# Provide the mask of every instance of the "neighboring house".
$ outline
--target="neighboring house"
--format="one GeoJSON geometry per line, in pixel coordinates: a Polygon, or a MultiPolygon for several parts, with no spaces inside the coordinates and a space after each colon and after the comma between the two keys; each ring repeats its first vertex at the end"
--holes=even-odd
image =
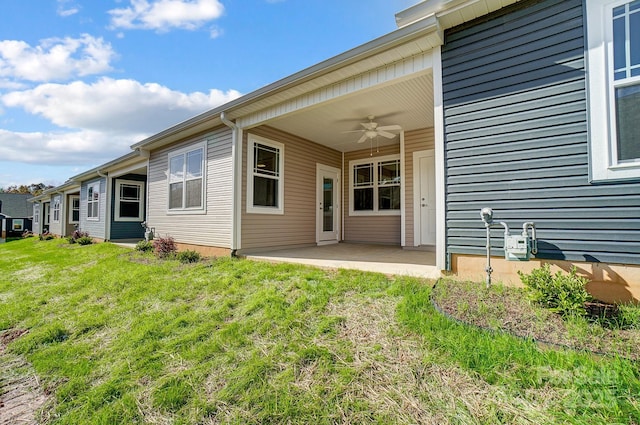
{"type": "Polygon", "coordinates": [[[30,194],[0,193],[0,214],[6,217],[31,217],[32,213],[30,204],[28,200],[33,196],[30,194]]]}
{"type": "MultiPolygon", "coordinates": [[[[111,239],[118,233],[114,210],[116,192],[146,193],[146,220],[159,236],[172,236],[181,247],[218,255],[343,242],[386,244],[435,251],[436,266],[465,278],[484,279],[485,231],[479,212],[482,207],[492,207],[497,221],[506,221],[516,233],[524,221],[536,222],[539,251],[532,262],[509,262],[494,257],[494,279],[517,280],[516,273],[549,261],[566,270],[574,266],[596,283],[590,288],[606,301],[640,296],[640,135],[634,119],[640,117],[640,44],[638,40],[640,9],[637,1],[461,0],[426,0],[396,15],[398,29],[386,35],[165,130],[133,145],[133,153],[72,179],[80,184],[80,227],[100,239],[111,239]],[[136,191],[116,179],[142,183],[136,191]]],[[[493,255],[504,257],[501,229],[492,234],[493,255]]]]}
{"type": "Polygon", "coordinates": [[[98,240],[143,239],[145,230],[140,224],[145,220],[146,206],[146,188],[147,158],[136,152],[132,152],[71,178],[65,184],[45,191],[41,196],[33,198],[34,227],[40,232],[46,230],[58,236],[69,236],[77,229],[84,232],[88,232],[90,236],[98,240]]]}

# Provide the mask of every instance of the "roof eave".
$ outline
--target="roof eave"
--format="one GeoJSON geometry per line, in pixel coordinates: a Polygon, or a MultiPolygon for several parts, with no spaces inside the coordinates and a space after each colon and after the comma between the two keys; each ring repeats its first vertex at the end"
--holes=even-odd
{"type": "Polygon", "coordinates": [[[374,55],[380,52],[435,31],[441,31],[435,17],[429,17],[399,29],[324,61],[270,84],[250,93],[189,119],[158,133],[131,146],[132,149],[153,149],[174,142],[182,138],[177,136],[187,136],[198,132],[188,130],[201,127],[212,128],[223,124],[219,117],[223,111],[228,114],[234,120],[233,111],[251,103],[284,91],[294,86],[329,73],[335,70],[374,55]]]}

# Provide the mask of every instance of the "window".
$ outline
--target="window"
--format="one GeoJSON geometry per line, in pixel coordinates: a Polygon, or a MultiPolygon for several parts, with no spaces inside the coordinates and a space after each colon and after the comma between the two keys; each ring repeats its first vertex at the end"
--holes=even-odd
{"type": "Polygon", "coordinates": [[[89,185],[87,189],[87,220],[99,220],[99,212],[100,190],[100,183],[96,182],[89,185]]]}
{"type": "Polygon", "coordinates": [[[39,224],[40,220],[40,205],[38,204],[34,204],[34,208],[33,212],[34,212],[33,218],[33,222],[36,224],[39,224]]]}
{"type": "Polygon", "coordinates": [[[58,195],[53,198],[52,203],[52,220],[55,224],[60,222],[60,219],[61,197],[58,195]]]}
{"type": "Polygon", "coordinates": [[[350,183],[352,196],[350,198],[350,215],[400,215],[400,207],[401,180],[400,171],[400,160],[398,155],[394,155],[373,159],[350,161],[351,178],[350,183]]]}
{"type": "Polygon", "coordinates": [[[199,144],[196,148],[192,146],[169,154],[169,203],[168,207],[170,211],[200,211],[204,210],[204,174],[205,142],[199,144]]]}
{"type": "Polygon", "coordinates": [[[144,183],[139,181],[116,180],[115,187],[115,221],[143,221],[143,215],[144,183]]]}
{"type": "Polygon", "coordinates": [[[49,226],[50,222],[50,204],[48,201],[47,203],[43,203],[43,217],[44,223],[42,223],[46,226],[49,226]]]}
{"type": "Polygon", "coordinates": [[[75,224],[79,223],[80,211],[80,200],[79,196],[71,196],[69,199],[70,204],[69,215],[69,223],[71,224],[75,224]]]}
{"type": "Polygon", "coordinates": [[[640,178],[640,127],[635,122],[640,114],[640,0],[628,1],[595,0],[586,2],[587,13],[588,62],[589,124],[591,173],[593,181],[640,178]]]}
{"type": "Polygon", "coordinates": [[[283,144],[252,135],[249,138],[247,158],[247,212],[252,213],[284,214],[284,181],[283,177],[284,149],[283,144]]]}
{"type": "Polygon", "coordinates": [[[19,232],[24,230],[24,219],[12,219],[12,230],[15,232],[19,232]]]}

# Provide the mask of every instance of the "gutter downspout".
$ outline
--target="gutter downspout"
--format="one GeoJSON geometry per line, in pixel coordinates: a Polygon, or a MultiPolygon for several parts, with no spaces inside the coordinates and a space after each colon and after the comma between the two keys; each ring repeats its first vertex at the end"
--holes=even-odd
{"type": "Polygon", "coordinates": [[[242,192],[241,181],[241,176],[242,144],[242,128],[227,118],[223,110],[220,114],[221,121],[232,130],[232,220],[231,243],[231,257],[237,257],[237,251],[241,248],[240,230],[241,228],[241,196],[242,192]]]}
{"type": "Polygon", "coordinates": [[[111,192],[112,192],[110,179],[107,172],[103,173],[99,170],[97,170],[97,175],[100,177],[105,178],[105,185],[106,183],[105,192],[105,198],[106,196],[105,205],[105,212],[104,216],[105,220],[104,227],[104,240],[109,242],[110,238],[110,234],[111,208],[111,192]]]}

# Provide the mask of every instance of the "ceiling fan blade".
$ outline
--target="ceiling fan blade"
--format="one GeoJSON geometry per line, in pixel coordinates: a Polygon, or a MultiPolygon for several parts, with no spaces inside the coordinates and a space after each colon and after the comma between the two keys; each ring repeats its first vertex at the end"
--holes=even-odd
{"type": "Polygon", "coordinates": [[[388,125],[386,126],[381,126],[377,128],[378,130],[389,131],[398,131],[402,130],[402,127],[399,125],[388,125]]]}
{"type": "Polygon", "coordinates": [[[384,136],[382,137],[388,138],[390,139],[395,137],[396,136],[395,134],[384,131],[380,131],[379,129],[378,134],[380,136],[384,136]]]}
{"type": "Polygon", "coordinates": [[[363,134],[359,140],[357,142],[358,144],[361,143],[365,142],[368,138],[366,134],[363,134]]]}
{"type": "Polygon", "coordinates": [[[365,131],[364,129],[359,129],[361,130],[350,130],[340,132],[342,133],[354,133],[356,132],[361,133],[365,131]]]}

